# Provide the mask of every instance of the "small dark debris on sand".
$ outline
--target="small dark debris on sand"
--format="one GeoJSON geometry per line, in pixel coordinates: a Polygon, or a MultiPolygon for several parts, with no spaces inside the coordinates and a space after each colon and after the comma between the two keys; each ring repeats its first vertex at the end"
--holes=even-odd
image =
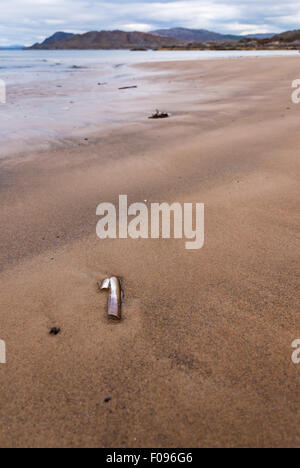
{"type": "Polygon", "coordinates": [[[164,119],[169,117],[169,114],[165,112],[160,112],[159,110],[155,110],[157,111],[148,118],[151,119],[164,119]]]}
{"type": "Polygon", "coordinates": [[[135,89],[139,87],[135,85],[135,86],[120,87],[119,90],[122,90],[135,89]]]}
{"type": "Polygon", "coordinates": [[[111,401],[111,397],[108,397],[104,399],[104,403],[109,403],[111,401]]]}
{"type": "Polygon", "coordinates": [[[52,327],[50,330],[49,334],[52,335],[56,336],[57,335],[60,333],[61,329],[56,327],[52,327]]]}

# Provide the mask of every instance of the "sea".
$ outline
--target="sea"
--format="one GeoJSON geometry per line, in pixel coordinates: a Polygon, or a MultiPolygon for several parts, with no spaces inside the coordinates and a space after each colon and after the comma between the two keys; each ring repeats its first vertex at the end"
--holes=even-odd
{"type": "Polygon", "coordinates": [[[297,50],[286,51],[177,51],[151,51],[105,50],[65,50],[61,51],[49,50],[0,50],[0,75],[2,79],[7,77],[10,81],[32,79],[34,72],[48,72],[57,73],[80,67],[87,67],[95,69],[102,67],[114,67],[127,64],[128,65],[136,63],[171,61],[220,59],[250,57],[291,56],[300,54],[297,50]]]}

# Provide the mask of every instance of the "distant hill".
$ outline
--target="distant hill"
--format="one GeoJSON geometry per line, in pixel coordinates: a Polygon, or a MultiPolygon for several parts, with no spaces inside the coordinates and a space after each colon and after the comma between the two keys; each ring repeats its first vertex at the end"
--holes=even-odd
{"type": "Polygon", "coordinates": [[[279,34],[259,34],[239,36],[233,35],[225,35],[201,29],[173,28],[171,29],[161,29],[150,33],[136,32],[127,32],[118,30],[112,31],[94,31],[83,34],[75,34],[62,32],[58,32],[53,35],[40,44],[35,44],[28,49],[55,50],[77,49],[79,50],[102,49],[131,49],[135,50],[154,49],[185,50],[261,50],[265,48],[276,49],[295,49],[300,47],[300,30],[286,32],[279,34]]]}
{"type": "Polygon", "coordinates": [[[12,45],[10,46],[0,47],[0,50],[20,50],[24,49],[24,46],[20,45],[12,45]]]}
{"type": "Polygon", "coordinates": [[[252,39],[268,39],[272,38],[277,34],[275,33],[263,33],[259,34],[246,35],[243,37],[246,37],[252,39]]]}
{"type": "Polygon", "coordinates": [[[61,32],[57,32],[45,40],[42,44],[45,45],[52,44],[59,41],[68,39],[74,36],[76,34],[71,33],[61,32]]]}
{"type": "Polygon", "coordinates": [[[202,29],[192,29],[182,28],[178,27],[180,28],[162,29],[151,32],[154,34],[171,38],[175,38],[181,41],[188,42],[196,42],[219,41],[239,41],[243,36],[230,35],[226,35],[202,29]]]}
{"type": "Polygon", "coordinates": [[[289,31],[278,34],[273,37],[272,40],[275,41],[293,42],[298,41],[300,40],[300,30],[292,30],[294,31],[289,31]]]}
{"type": "Polygon", "coordinates": [[[115,31],[95,31],[82,34],[71,35],[70,37],[62,36],[69,33],[57,33],[44,41],[42,44],[35,44],[29,49],[79,49],[83,50],[96,49],[122,49],[145,48],[158,48],[162,46],[171,46],[181,43],[175,38],[170,38],[152,34],[151,33],[133,32],[126,32],[117,30],[115,31]]]}

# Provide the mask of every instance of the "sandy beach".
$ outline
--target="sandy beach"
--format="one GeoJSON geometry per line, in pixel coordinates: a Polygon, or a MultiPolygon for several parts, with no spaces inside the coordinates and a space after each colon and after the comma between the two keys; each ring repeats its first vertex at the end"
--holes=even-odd
{"type": "MultiPolygon", "coordinates": [[[[123,101],[120,122],[108,122],[100,128],[88,128],[90,132],[47,138],[47,147],[41,149],[19,139],[15,154],[2,148],[0,162],[0,337],[7,345],[7,364],[0,366],[0,447],[300,447],[300,367],[292,363],[292,342],[300,336],[299,316],[300,176],[300,106],[291,102],[291,82],[299,77],[299,57],[286,57],[151,63],[132,67],[138,77],[138,88],[126,91],[108,89],[123,101]],[[99,240],[96,235],[96,208],[100,202],[116,203],[120,194],[127,194],[130,202],[199,202],[205,204],[205,247],[197,251],[185,250],[183,240],[99,240]],[[98,291],[97,282],[111,275],[122,277],[125,294],[123,320],[118,324],[107,319],[107,295],[98,291]],[[167,110],[172,116],[162,121],[152,121],[147,118],[154,109],[167,110]],[[49,336],[49,329],[54,326],[62,328],[58,336],[49,336]]],[[[132,75],[129,84],[136,84],[132,75]]]]}

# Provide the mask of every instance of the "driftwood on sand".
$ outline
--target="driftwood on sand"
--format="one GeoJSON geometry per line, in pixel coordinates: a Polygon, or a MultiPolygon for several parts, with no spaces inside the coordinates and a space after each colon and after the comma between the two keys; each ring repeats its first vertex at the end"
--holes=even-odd
{"type": "Polygon", "coordinates": [[[157,111],[148,118],[151,119],[161,119],[168,118],[169,116],[169,114],[165,112],[160,112],[159,110],[155,110],[157,111]]]}
{"type": "Polygon", "coordinates": [[[120,87],[119,90],[120,90],[135,89],[139,87],[135,85],[136,86],[132,86],[120,87]]]}

